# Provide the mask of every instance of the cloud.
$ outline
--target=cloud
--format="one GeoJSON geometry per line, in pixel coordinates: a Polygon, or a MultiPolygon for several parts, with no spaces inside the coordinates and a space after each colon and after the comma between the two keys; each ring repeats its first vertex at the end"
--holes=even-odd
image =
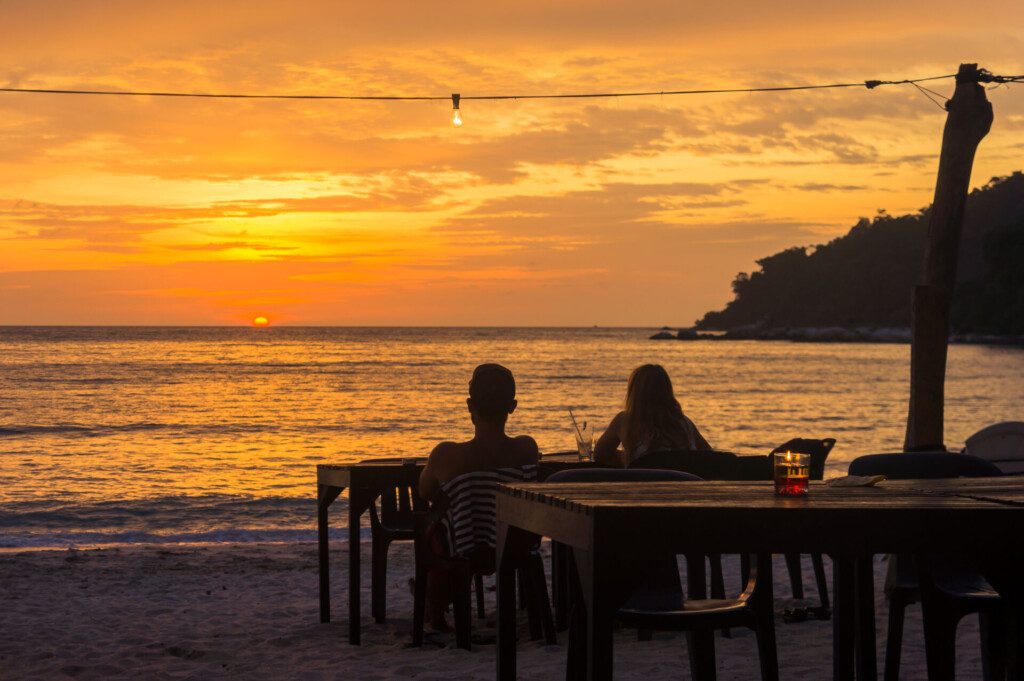
{"type": "Polygon", "coordinates": [[[297,247],[291,246],[284,246],[263,244],[254,242],[236,241],[227,241],[223,242],[213,242],[202,244],[174,244],[166,247],[173,250],[192,251],[205,251],[248,250],[261,251],[284,252],[296,250],[297,247]]]}
{"type": "MultiPolygon", "coordinates": [[[[296,321],[466,323],[641,323],[693,317],[726,301],[733,274],[779,248],[837,235],[883,202],[894,215],[929,202],[945,115],[910,87],[598,100],[463,100],[464,127],[451,128],[449,95],[649,91],[890,79],[950,73],[965,53],[998,72],[1024,73],[1024,8],[1000,0],[984,14],[956,2],[799,2],[770,5],[752,0],[699,4],[657,0],[617,3],[519,1],[450,5],[397,0],[368,3],[246,1],[13,0],[4,3],[5,39],[0,51],[0,82],[19,86],[161,89],[187,91],[439,95],[431,102],[299,102],[92,98],[0,94],[0,229],[7,286],[0,319],[57,322],[94,310],[110,321],[226,319],[265,299],[296,321]]],[[[1024,123],[1024,88],[990,90],[997,121],[978,153],[974,177],[1004,175],[1020,166],[1016,133],[1024,123]]],[[[948,95],[950,80],[928,85],[948,95]]]]}
{"type": "Polygon", "coordinates": [[[496,233],[504,236],[551,238],[556,235],[561,238],[585,236],[589,240],[606,240],[612,233],[633,227],[639,222],[654,218],[662,211],[688,207],[692,208],[720,206],[724,203],[730,206],[742,203],[740,186],[726,183],[698,183],[634,184],[618,182],[603,184],[593,189],[572,191],[550,195],[514,195],[491,200],[448,220],[436,228],[440,232],[470,232],[476,240],[481,233],[496,233]],[[737,198],[724,202],[716,200],[725,194],[737,198]]]}
{"type": "Polygon", "coordinates": [[[793,188],[800,191],[813,192],[834,192],[838,191],[842,192],[857,191],[862,191],[870,188],[866,185],[840,185],[829,183],[808,182],[808,183],[793,185],[793,188]]]}
{"type": "MultiPolygon", "coordinates": [[[[476,50],[488,46],[505,51],[515,47],[557,51],[573,45],[605,46],[618,42],[633,47],[654,42],[727,52],[741,46],[752,52],[774,52],[813,45],[820,50],[826,36],[839,45],[869,39],[880,45],[893,37],[919,36],[955,27],[965,34],[981,29],[992,32],[991,15],[1013,19],[1020,9],[1013,2],[1003,0],[987,5],[983,14],[950,0],[895,3],[881,1],[826,3],[804,0],[768,6],[754,0],[732,0],[712,5],[684,5],[667,0],[599,4],[570,0],[555,5],[537,0],[504,1],[477,5],[450,2],[423,3],[412,0],[386,0],[374,3],[335,3],[324,0],[293,2],[285,6],[273,0],[225,0],[214,5],[196,0],[144,3],[130,2],[15,0],[4,4],[12,48],[35,55],[50,47],[60,57],[92,52],[104,44],[115,54],[131,48],[167,53],[182,45],[230,45],[257,36],[269,47],[284,42],[296,53],[315,46],[328,53],[351,49],[368,50],[371,55],[397,44],[476,50]],[[41,24],[63,40],[47,46],[33,37],[41,24]],[[110,31],[111,26],[123,26],[132,30],[110,31]]],[[[1000,28],[1008,33],[1013,23],[1004,21],[1000,28]]]]}

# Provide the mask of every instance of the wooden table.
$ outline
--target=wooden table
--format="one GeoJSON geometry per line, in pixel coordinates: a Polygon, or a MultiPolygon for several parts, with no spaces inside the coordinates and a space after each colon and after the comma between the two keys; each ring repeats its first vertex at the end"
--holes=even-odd
{"type": "MultiPolygon", "coordinates": [[[[349,643],[355,645],[360,644],[361,624],[360,527],[362,515],[367,512],[374,501],[385,489],[409,484],[415,487],[426,459],[385,459],[338,465],[324,464],[317,466],[317,475],[320,621],[325,623],[331,620],[329,557],[329,508],[345,488],[349,490],[347,547],[349,567],[348,581],[349,601],[349,643]]],[[[540,463],[538,475],[542,480],[556,471],[571,468],[594,466],[592,462],[580,462],[576,452],[561,452],[543,456],[540,463]]]]}
{"type": "MultiPolygon", "coordinates": [[[[507,555],[535,536],[546,536],[573,547],[586,607],[586,679],[611,679],[613,624],[616,612],[629,588],[630,568],[653,553],[670,551],[677,554],[818,552],[831,554],[834,562],[833,675],[835,680],[868,679],[876,678],[871,556],[876,553],[968,554],[993,564],[1023,564],[1024,538],[1024,479],[993,479],[885,482],[874,488],[832,488],[813,482],[810,495],[800,500],[775,497],[770,483],[700,482],[565,484],[525,484],[505,486],[498,495],[498,680],[511,681],[516,676],[515,614],[507,555]]],[[[1012,599],[1023,601],[1018,591],[1012,599]]]]}

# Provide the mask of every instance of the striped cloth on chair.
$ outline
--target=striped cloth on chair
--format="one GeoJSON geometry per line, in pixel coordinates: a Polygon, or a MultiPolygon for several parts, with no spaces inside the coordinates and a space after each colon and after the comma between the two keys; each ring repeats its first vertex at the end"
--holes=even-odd
{"type": "Polygon", "coordinates": [[[445,521],[449,532],[449,543],[453,556],[468,557],[474,550],[484,547],[494,550],[496,541],[496,486],[503,483],[529,482],[537,480],[538,466],[534,463],[519,467],[511,467],[466,473],[444,483],[441,487],[449,502],[445,521]]]}

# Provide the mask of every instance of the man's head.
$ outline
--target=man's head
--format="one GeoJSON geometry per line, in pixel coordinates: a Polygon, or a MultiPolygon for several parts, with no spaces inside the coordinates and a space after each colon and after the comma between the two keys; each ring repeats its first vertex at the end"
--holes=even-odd
{"type": "Polygon", "coordinates": [[[517,406],[515,395],[515,381],[510,370],[498,364],[482,364],[475,368],[469,384],[469,396],[467,404],[475,422],[479,420],[495,423],[504,423],[517,406]]]}

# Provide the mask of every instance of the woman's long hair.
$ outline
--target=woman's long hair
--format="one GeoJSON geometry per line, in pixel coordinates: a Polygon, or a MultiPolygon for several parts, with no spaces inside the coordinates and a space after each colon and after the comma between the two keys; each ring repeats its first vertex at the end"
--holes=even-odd
{"type": "Polygon", "coordinates": [[[669,375],[661,365],[645,364],[635,369],[629,378],[625,407],[626,426],[623,441],[625,451],[631,456],[635,454],[638,447],[645,445],[650,451],[655,447],[666,448],[689,449],[695,445],[689,425],[675,396],[669,375]]]}

